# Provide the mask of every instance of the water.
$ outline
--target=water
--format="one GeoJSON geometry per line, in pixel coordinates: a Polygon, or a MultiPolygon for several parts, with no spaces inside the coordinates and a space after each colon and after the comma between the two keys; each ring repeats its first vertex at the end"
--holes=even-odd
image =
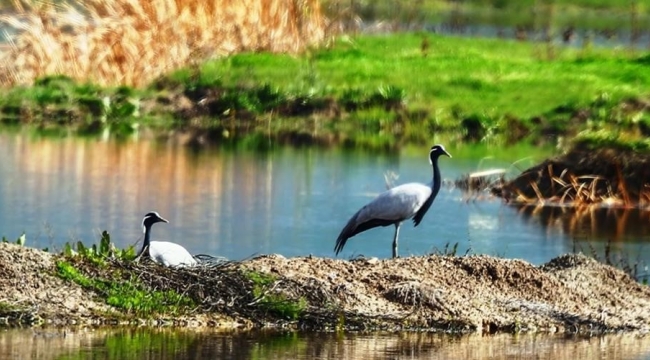
{"type": "Polygon", "coordinates": [[[209,358],[216,359],[426,359],[569,359],[650,359],[650,338],[630,335],[615,335],[587,338],[553,335],[476,335],[456,336],[434,333],[321,333],[247,332],[227,332],[157,329],[115,329],[111,330],[71,329],[64,330],[49,329],[43,330],[12,330],[0,332],[0,358],[7,359],[197,359],[209,358]]]}
{"type": "MultiPolygon", "coordinates": [[[[519,6],[514,2],[502,2],[503,7],[483,4],[476,6],[470,2],[455,1],[452,7],[433,7],[427,2],[412,2],[407,5],[393,6],[386,6],[387,2],[369,2],[364,5],[357,3],[354,11],[362,20],[358,22],[356,16],[346,17],[354,21],[343,22],[344,28],[349,31],[359,31],[369,33],[382,33],[425,30],[429,32],[454,36],[517,39],[543,43],[547,38],[547,32],[551,34],[550,40],[556,45],[561,45],[588,48],[592,46],[613,48],[620,47],[642,50],[650,44],[649,15],[646,9],[630,7],[618,9],[603,9],[596,6],[578,9],[567,3],[537,3],[519,6]]],[[[340,18],[341,7],[334,6],[325,9],[330,18],[340,18]]]]}
{"type": "MultiPolygon", "coordinates": [[[[156,210],[171,223],[153,226],[153,239],[181,243],[193,254],[208,254],[241,260],[256,254],[279,253],[289,257],[310,255],[332,257],[335,240],[350,216],[385,188],[384,172],[393,171],[400,175],[396,182],[429,181],[431,175],[426,148],[405,151],[399,155],[384,155],[368,152],[285,148],[267,153],[225,150],[194,151],[187,147],[143,141],[117,142],[73,138],[55,139],[34,137],[22,134],[0,133],[0,234],[13,241],[25,232],[28,246],[61,250],[66,242],[81,240],[86,244],[97,243],[102,230],[107,230],[118,247],[140,246],[142,237],[141,220],[147,211],[156,210]]],[[[561,254],[578,250],[603,254],[606,247],[616,254],[629,255],[645,263],[650,259],[648,248],[650,238],[649,213],[638,210],[625,211],[608,209],[580,213],[564,208],[520,209],[502,204],[499,200],[468,200],[459,190],[445,185],[419,227],[405,223],[400,234],[400,255],[423,255],[457,243],[459,253],[468,252],[524,259],[535,264],[541,264],[561,254]]],[[[346,258],[357,255],[390,257],[393,227],[374,229],[351,238],[340,256],[346,258]]],[[[448,146],[455,158],[440,158],[443,177],[449,180],[482,167],[503,166],[509,163],[498,159],[481,162],[473,152],[448,146]]],[[[514,158],[523,158],[529,154],[510,154],[514,158]]]]}

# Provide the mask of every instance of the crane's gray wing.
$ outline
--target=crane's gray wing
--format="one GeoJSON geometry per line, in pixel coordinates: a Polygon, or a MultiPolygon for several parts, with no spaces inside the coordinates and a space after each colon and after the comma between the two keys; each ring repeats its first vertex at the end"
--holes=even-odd
{"type": "Polygon", "coordinates": [[[415,215],[431,194],[431,188],[423,184],[415,183],[408,183],[393,188],[381,194],[362,209],[359,220],[380,219],[385,220],[402,221],[415,215]]]}
{"type": "Polygon", "coordinates": [[[383,193],[362,208],[352,216],[337,238],[335,249],[336,255],[340,252],[344,246],[348,238],[352,237],[361,232],[380,226],[386,226],[398,223],[415,215],[420,207],[424,204],[426,200],[431,194],[431,188],[425,185],[416,183],[411,183],[398,186],[383,193]]]}

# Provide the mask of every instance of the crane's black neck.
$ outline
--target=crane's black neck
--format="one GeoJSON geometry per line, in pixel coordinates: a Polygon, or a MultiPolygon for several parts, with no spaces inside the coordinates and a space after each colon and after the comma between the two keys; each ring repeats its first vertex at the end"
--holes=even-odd
{"type": "Polygon", "coordinates": [[[432,192],[430,197],[430,201],[432,202],[434,198],[435,198],[441,187],[441,182],[442,184],[440,171],[438,165],[438,157],[432,159],[433,176],[432,187],[432,192]]]}
{"type": "Polygon", "coordinates": [[[413,218],[414,226],[417,226],[421,221],[423,217],[429,209],[441,187],[441,178],[440,171],[438,165],[438,157],[432,157],[431,160],[433,171],[433,178],[431,186],[432,190],[430,196],[426,199],[424,203],[413,218]]]}
{"type": "Polygon", "coordinates": [[[144,225],[145,230],[144,231],[144,238],[143,245],[141,249],[138,253],[136,257],[138,257],[142,255],[144,251],[148,249],[150,245],[150,239],[151,225],[149,224],[145,224],[147,225],[144,225]]]}

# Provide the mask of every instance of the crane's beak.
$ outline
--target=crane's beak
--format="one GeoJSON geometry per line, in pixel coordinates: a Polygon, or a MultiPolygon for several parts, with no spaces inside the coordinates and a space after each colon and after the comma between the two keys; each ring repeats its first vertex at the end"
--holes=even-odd
{"type": "Polygon", "coordinates": [[[163,222],[168,223],[170,222],[166,219],[161,217],[159,217],[159,222],[163,222]]]}
{"type": "Polygon", "coordinates": [[[443,150],[444,154],[448,156],[450,158],[452,158],[452,156],[445,150],[443,150]]]}

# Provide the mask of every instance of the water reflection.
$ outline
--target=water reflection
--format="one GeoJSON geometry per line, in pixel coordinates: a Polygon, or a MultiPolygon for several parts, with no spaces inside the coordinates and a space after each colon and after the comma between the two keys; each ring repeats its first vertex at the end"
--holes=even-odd
{"type": "MultiPolygon", "coordinates": [[[[353,213],[385,188],[384,172],[392,171],[400,175],[395,183],[430,180],[431,172],[424,148],[398,154],[380,154],[356,151],[282,148],[265,153],[218,149],[195,151],[187,147],[145,141],[105,142],[75,138],[53,139],[0,132],[0,235],[15,240],[24,230],[28,246],[60,250],[64,243],[75,239],[96,244],[102,230],[107,230],[118,247],[134,244],[142,237],[141,220],[146,211],[157,210],[172,223],[158,225],[152,233],[155,240],[180,242],[193,254],[208,254],[240,259],[262,253],[279,253],[289,257],[313,255],[332,257],[334,242],[341,228],[353,213]]],[[[645,263],[650,262],[650,253],[639,250],[650,241],[648,216],[640,213],[619,214],[616,221],[610,220],[599,212],[565,216],[576,210],[559,208],[519,209],[502,205],[500,201],[469,201],[455,188],[443,188],[424,220],[416,229],[406,224],[400,233],[400,247],[404,256],[426,254],[458,243],[458,255],[466,252],[520,258],[538,265],[573,250],[577,242],[598,248],[604,245],[603,239],[613,238],[616,251],[644,256],[645,263]]],[[[344,258],[357,255],[390,257],[393,228],[387,227],[359,234],[350,241],[340,256],[344,258]]],[[[449,147],[454,157],[441,164],[443,177],[449,181],[476,170],[485,151],[463,152],[449,147]]],[[[530,156],[530,147],[508,151],[513,158],[530,156]]]]}
{"type": "Polygon", "coordinates": [[[546,206],[512,205],[525,222],[540,225],[545,231],[565,234],[578,241],[587,239],[591,240],[616,242],[633,241],[650,242],[650,210],[635,208],[616,208],[592,206],[580,207],[546,206]]]}
{"type": "Polygon", "coordinates": [[[115,329],[109,330],[69,329],[65,330],[11,330],[0,333],[0,358],[5,359],[109,359],[200,359],[207,358],[230,359],[249,359],[253,358],[272,359],[446,359],[454,358],[471,359],[513,359],[526,358],[583,359],[603,358],[612,359],[641,359],[650,357],[650,338],[631,335],[613,335],[587,338],[537,334],[517,335],[502,334],[485,336],[481,335],[456,336],[432,333],[361,333],[357,334],[272,332],[227,332],[157,329],[115,329]]]}
{"type": "MultiPolygon", "coordinates": [[[[278,252],[289,256],[315,254],[332,256],[333,240],[352,211],[385,188],[383,174],[386,169],[398,169],[403,179],[427,181],[430,174],[425,148],[421,156],[404,158],[396,155],[379,155],[370,153],[286,148],[267,153],[212,150],[193,151],[187,147],[150,142],[100,142],[75,138],[53,139],[32,138],[22,135],[0,134],[0,153],[4,155],[0,167],[0,208],[12,210],[0,212],[0,232],[13,239],[26,230],[29,245],[57,247],[70,240],[97,241],[101,230],[107,229],[119,247],[134,243],[141,235],[140,222],[143,214],[154,209],[170,220],[171,224],[157,227],[152,235],[158,240],[183,242],[192,253],[206,253],[242,259],[256,253],[278,252]]],[[[446,169],[447,176],[454,176],[454,170],[446,169]]]]}

